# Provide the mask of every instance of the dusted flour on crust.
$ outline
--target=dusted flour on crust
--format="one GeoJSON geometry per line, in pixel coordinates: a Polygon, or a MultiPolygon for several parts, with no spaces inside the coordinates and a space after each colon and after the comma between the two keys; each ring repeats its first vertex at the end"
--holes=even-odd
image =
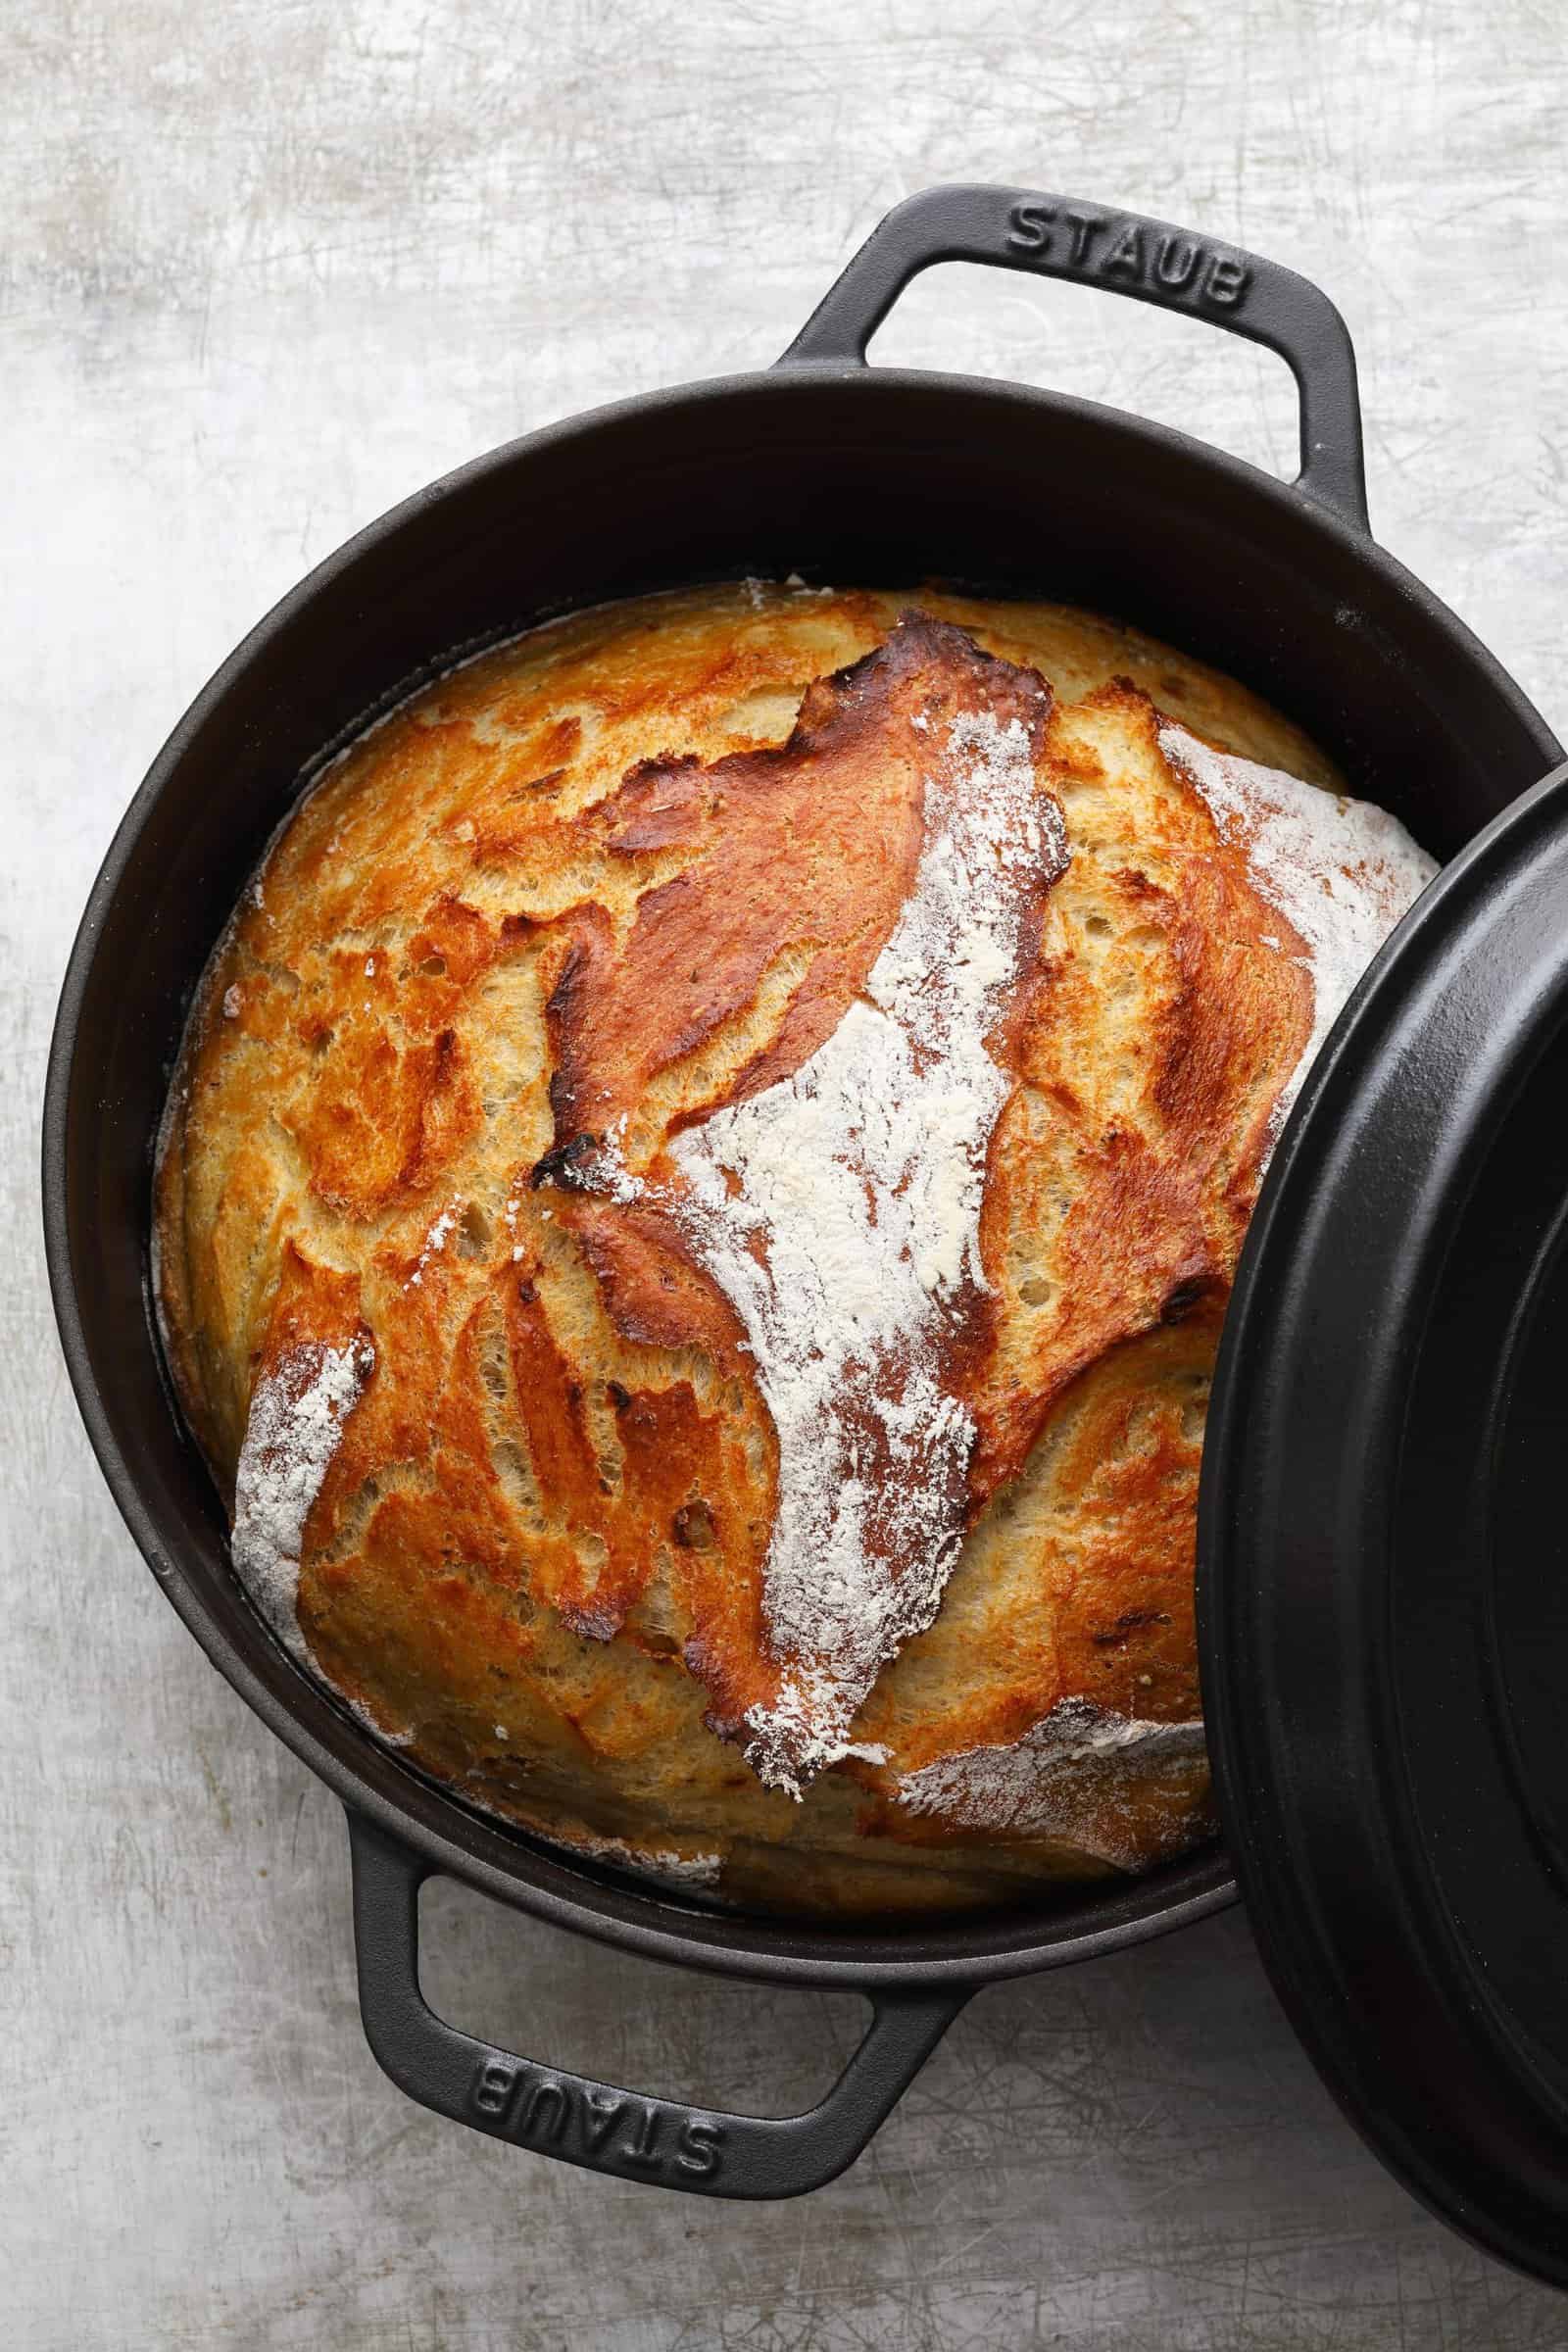
{"type": "Polygon", "coordinates": [[[231,1540],[234,1565],[271,1628],[297,1657],[309,1659],[296,1612],[304,1528],[321,1490],[345,1425],[374,1367],[374,1349],[368,1342],[357,1339],[339,1348],[309,1341],[284,1352],[257,1379],[237,1471],[231,1540]]]}
{"type": "Polygon", "coordinates": [[[998,1838],[1056,1839],[1119,1868],[1132,1869],[1150,1848],[1146,1824],[1128,1819],[1125,1794],[1136,1786],[1143,1815],[1150,1811],[1150,1782],[1168,1778],[1182,1792],[1202,1766],[1205,1752],[1201,1720],[1174,1723],[1142,1721],[1100,1708],[1085,1697],[1064,1698],[1017,1740],[1008,1744],[981,1745],[942,1757],[898,1779],[897,1801],[913,1816],[937,1816],[951,1826],[998,1838]]]}
{"type": "Polygon", "coordinates": [[[790,1789],[853,1750],[849,1729],[880,1667],[932,1619],[966,1522],[975,1423],[955,1387],[974,1296],[988,1289],[978,1243],[986,1150],[1012,1082],[987,1050],[1032,945],[1039,898],[1068,862],[1060,807],[1037,783],[1035,749],[1024,723],[980,710],[950,720],[923,784],[925,838],[913,888],[893,935],[835,1032],[794,1077],[677,1136],[670,1153],[690,1192],[675,1211],[699,1258],[739,1311],[777,1436],[781,1468],[762,1593],[771,1647],[789,1668],[776,1698],[747,1713],[748,1756],[765,1784],[790,1789]]]}
{"type": "Polygon", "coordinates": [[[1216,749],[1176,725],[1164,724],[1158,733],[1161,752],[1202,794],[1223,839],[1244,851],[1250,875],[1259,894],[1279,910],[1300,941],[1300,959],[1312,976],[1313,1016],[1311,1036],[1275,1102],[1271,1127],[1277,1136],[1325,1037],[1384,940],[1440,868],[1393,816],[1370,803],[1329,794],[1295,777],[1216,749]]]}
{"type": "Polygon", "coordinates": [[[683,1892],[713,1892],[718,1886],[724,1858],[718,1852],[685,1854],[672,1849],[645,1849],[620,1838],[601,1837],[578,1828],[569,1834],[548,1835],[546,1840],[569,1854],[579,1854],[615,1865],[660,1886],[683,1892]]]}
{"type": "Polygon", "coordinates": [[[913,879],[891,934],[836,1026],[794,1074],[716,1108],[670,1140],[674,1185],[630,1176],[616,1150],[628,1113],[571,1167],[574,1187],[663,1211],[738,1315],[777,1442],[779,1474],[761,1595],[769,1651],[782,1670],[776,1689],[742,1715],[747,1756],[762,1782],[799,1797],[803,1783],[853,1753],[879,1761],[849,1730],[880,1668],[931,1621],[969,1516],[968,1469],[977,1430],[959,1388],[977,1342],[975,1306],[989,1289],[979,1247],[987,1147],[1015,1081],[991,1051],[1037,946],[1042,901],[1068,864],[1062,810],[1037,773],[1050,700],[1046,685],[914,620],[900,624],[898,652],[912,641],[930,666],[931,706],[908,710],[920,841],[913,879]],[[955,681],[946,709],[934,693],[946,656],[955,681]]]}

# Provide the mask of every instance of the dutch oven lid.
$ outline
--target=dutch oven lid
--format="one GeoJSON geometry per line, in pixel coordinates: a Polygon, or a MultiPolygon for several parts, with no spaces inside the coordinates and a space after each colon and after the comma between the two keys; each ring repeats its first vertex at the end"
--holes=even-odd
{"type": "Polygon", "coordinates": [[[1496,2255],[1568,2286],[1568,766],[1514,804],[1431,886],[1380,956],[1316,1063],[1281,1144],[1244,1252],[1216,1376],[1200,1500],[1200,1634],[1205,1705],[1226,1836],[1266,1963],[1301,2039],[1351,2120],[1412,2190],[1496,2255]]]}

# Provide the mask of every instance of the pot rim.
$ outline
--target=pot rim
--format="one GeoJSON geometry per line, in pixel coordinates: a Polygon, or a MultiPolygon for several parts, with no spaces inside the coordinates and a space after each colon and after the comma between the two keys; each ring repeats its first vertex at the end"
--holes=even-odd
{"type": "Polygon", "coordinates": [[[561,419],[484,453],[413,493],[328,554],[265,614],[209,679],[167,738],[115,832],[90,892],[64,977],[49,1054],[42,1129],[43,1207],[48,1275],[68,1371],[90,1441],[118,1508],[170,1600],[215,1666],[270,1729],[341,1798],[416,1850],[432,1869],[555,1925],[652,1957],[746,1979],[858,1988],[993,1982],[1143,1941],[1234,1903],[1238,1887],[1222,1849],[1213,1845],[1102,1892],[1091,1886],[1057,1906],[950,1924],[918,1920],[884,1934],[702,1909],[548,1853],[522,1834],[489,1821],[405,1766],[397,1803],[325,1743],[212,1613],[168,1542],[124,1457],[99,1392],[73,1268],[65,1175],[77,1030],[105,921],[149,816],[210,715],[304,610],[346,573],[374,558],[437,502],[581,439],[680,408],[787,397],[804,407],[823,388],[868,400],[959,397],[1079,420],[1111,440],[1159,450],[1316,531],[1373,570],[1457,644],[1552,762],[1553,742],[1527,697],[1467,627],[1377,543],[1303,490],[1174,428],[1067,394],[949,371],[793,364],[786,370],[752,370],[643,393],[561,419]]]}

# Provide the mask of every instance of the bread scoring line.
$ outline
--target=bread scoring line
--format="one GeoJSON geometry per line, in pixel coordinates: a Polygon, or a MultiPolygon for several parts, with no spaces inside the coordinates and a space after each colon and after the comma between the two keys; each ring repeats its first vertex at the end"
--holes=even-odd
{"type": "Polygon", "coordinates": [[[619,1201],[649,1200],[667,1212],[739,1316],[779,1446],[778,1496],[763,1568],[763,1617],[782,1675],[775,1698],[746,1713],[747,1755],[762,1782],[799,1798],[804,1783],[852,1753],[884,1760],[850,1739],[852,1723],[883,1665],[933,1620],[963,1536],[976,1421],[946,1376],[969,1305],[988,1289],[978,1248],[986,1150],[1012,1084],[987,1047],[1029,950],[1028,908],[1068,863],[1060,807],[1039,788],[1029,726],[982,708],[956,715],[922,776],[924,838],[913,883],[892,934],[836,1029],[795,1074],[682,1130],[667,1147],[678,1186],[632,1175],[618,1152],[624,1118],[573,1167],[573,1184],[619,1201]]]}

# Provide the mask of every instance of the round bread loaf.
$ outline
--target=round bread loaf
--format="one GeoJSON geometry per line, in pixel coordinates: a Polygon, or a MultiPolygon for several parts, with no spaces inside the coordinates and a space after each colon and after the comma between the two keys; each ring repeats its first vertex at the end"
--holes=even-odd
{"type": "Polygon", "coordinates": [[[172,1094],[156,1191],[159,1306],[183,1407],[232,1512],[235,1567],[277,1635],[379,1735],[467,1799],[564,1846],[730,1901],[852,1917],[992,1904],[1048,1882],[1135,1871],[1212,1833],[1192,1625],[1196,1492],[1207,1386],[1234,1263],[1273,1138],[1308,1056],[1373,949],[1434,869],[1393,819],[1341,796],[1330,763],[1248,691],[1135,632],[1065,607],[745,583],[626,603],[542,628],[445,675],[327,769],[273,843],[203,982],[172,1094]]]}

